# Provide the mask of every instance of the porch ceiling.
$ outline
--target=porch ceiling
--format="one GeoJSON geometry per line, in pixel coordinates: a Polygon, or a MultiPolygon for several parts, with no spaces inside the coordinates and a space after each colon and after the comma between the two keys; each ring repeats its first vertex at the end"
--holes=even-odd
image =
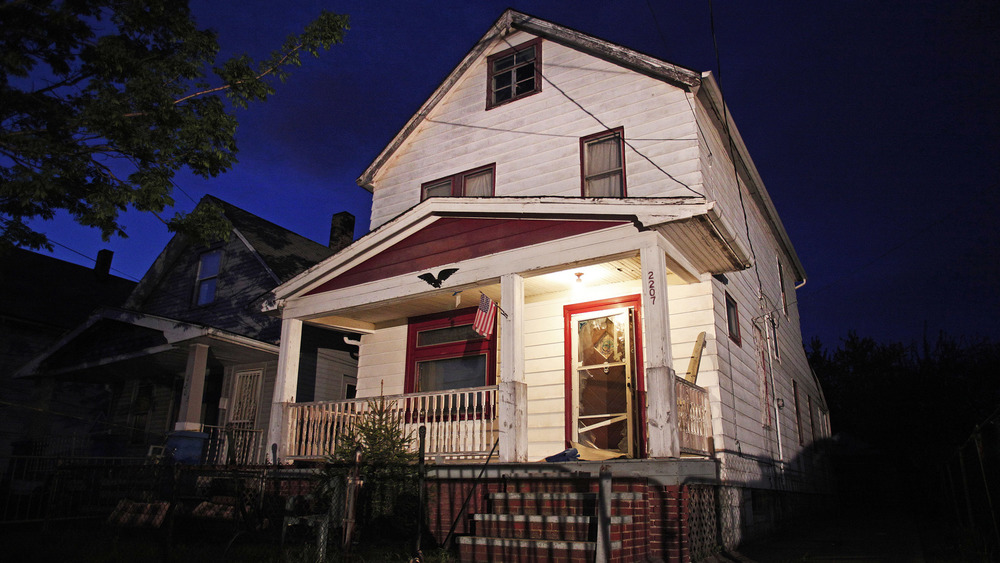
{"type": "MultiPolygon", "coordinates": [[[[337,315],[310,319],[309,323],[338,327],[350,326],[351,320],[376,325],[382,325],[403,319],[458,308],[478,306],[481,291],[500,304],[500,283],[493,283],[488,285],[466,288],[455,295],[450,291],[435,291],[409,299],[342,310],[337,315]]],[[[571,292],[579,288],[606,285],[638,280],[641,276],[641,266],[638,254],[597,263],[578,265],[566,269],[538,271],[525,275],[524,290],[526,302],[536,301],[548,295],[571,292]],[[577,281],[576,273],[582,273],[581,281],[577,281]]],[[[676,285],[686,283],[675,274],[668,272],[667,285],[676,285]]]]}

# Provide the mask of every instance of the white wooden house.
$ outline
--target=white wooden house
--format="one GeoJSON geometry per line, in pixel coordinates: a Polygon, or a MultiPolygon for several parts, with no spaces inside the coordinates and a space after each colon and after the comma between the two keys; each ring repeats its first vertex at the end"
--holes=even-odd
{"type": "Polygon", "coordinates": [[[497,440],[500,463],[536,463],[573,445],[591,459],[619,456],[634,473],[637,462],[704,461],[729,489],[720,514],[749,530],[772,503],[762,492],[811,487],[805,458],[813,443],[828,435],[826,404],[802,348],[795,288],[805,282],[805,272],[712,77],[513,11],[505,12],[359,178],[358,183],[373,194],[372,233],[276,289],[268,310],[282,318],[281,347],[269,438],[285,461],[323,456],[368,396],[392,396],[408,428],[428,427],[428,452],[442,461],[486,456],[497,440]],[[357,402],[295,403],[299,339],[305,325],[360,332],[357,402]],[[483,294],[500,305],[494,333],[484,338],[470,329],[483,294]]]}

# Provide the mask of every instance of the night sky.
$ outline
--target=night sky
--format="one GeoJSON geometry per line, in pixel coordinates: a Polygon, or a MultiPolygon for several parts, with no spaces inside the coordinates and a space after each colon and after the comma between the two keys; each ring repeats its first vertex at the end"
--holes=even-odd
{"type": "MultiPolygon", "coordinates": [[[[1000,231],[996,217],[1000,209],[1000,83],[1000,1],[853,1],[831,2],[717,0],[713,9],[725,99],[807,272],[808,283],[798,291],[804,340],[817,336],[832,347],[850,330],[884,341],[913,342],[943,330],[954,337],[1000,339],[1000,231]]],[[[290,0],[196,0],[191,3],[199,25],[217,30],[224,54],[244,52],[262,57],[324,9],[352,16],[345,43],[303,64],[269,101],[239,113],[239,165],[218,179],[178,176],[177,210],[188,211],[208,192],[325,245],[332,213],[347,209],[358,218],[356,237],[367,233],[371,196],[354,181],[507,6],[698,71],[718,71],[708,1],[629,1],[441,2],[290,0]]],[[[114,273],[138,280],[171,237],[156,218],[129,214],[125,222],[130,238],[103,243],[98,233],[74,227],[65,219],[35,225],[57,242],[55,257],[87,265],[102,247],[115,250],[114,273]]]]}

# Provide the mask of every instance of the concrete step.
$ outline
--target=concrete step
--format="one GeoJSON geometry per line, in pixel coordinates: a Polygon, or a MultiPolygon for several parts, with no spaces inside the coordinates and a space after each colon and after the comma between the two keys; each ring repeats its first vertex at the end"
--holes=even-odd
{"type": "MultiPolygon", "coordinates": [[[[497,514],[567,515],[596,515],[598,496],[596,492],[533,492],[509,493],[489,493],[488,498],[491,513],[497,514]]],[[[624,511],[631,512],[634,503],[644,501],[643,493],[627,492],[612,493],[612,514],[624,511]]]]}
{"type": "MultiPolygon", "coordinates": [[[[593,561],[596,551],[596,542],[570,541],[558,541],[523,539],[497,538],[474,536],[458,537],[460,561],[467,563],[504,563],[514,561],[529,563],[557,563],[593,561]]],[[[611,549],[613,553],[621,550],[621,541],[611,542],[611,549]]]]}
{"type": "MultiPolygon", "coordinates": [[[[561,541],[589,541],[596,538],[597,530],[597,516],[569,515],[486,514],[475,514],[473,518],[476,535],[483,537],[561,541]]],[[[620,536],[622,525],[631,525],[633,521],[632,516],[616,517],[611,518],[612,537],[620,536]]]]}

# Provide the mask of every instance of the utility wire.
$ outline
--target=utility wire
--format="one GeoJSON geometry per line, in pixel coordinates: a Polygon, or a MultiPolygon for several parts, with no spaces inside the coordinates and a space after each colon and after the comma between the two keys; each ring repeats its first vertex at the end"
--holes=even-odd
{"type": "MultiPolygon", "coordinates": [[[[64,244],[58,242],[49,237],[48,241],[54,244],[78,255],[96,264],[96,258],[93,258],[64,244]]],[[[110,269],[134,281],[140,281],[139,278],[113,267],[110,268],[110,269]]]]}
{"type": "MultiPolygon", "coordinates": [[[[612,127],[606,124],[596,115],[585,107],[556,84],[549,79],[543,72],[538,72],[544,82],[547,83],[569,101],[590,117],[606,130],[612,129],[612,127]]],[[[633,151],[674,182],[700,197],[705,198],[705,195],[699,192],[673,176],[650,158],[639,150],[631,143],[623,137],[622,142],[633,151]]],[[[506,37],[502,40],[511,48],[516,48],[506,37]]]]}

